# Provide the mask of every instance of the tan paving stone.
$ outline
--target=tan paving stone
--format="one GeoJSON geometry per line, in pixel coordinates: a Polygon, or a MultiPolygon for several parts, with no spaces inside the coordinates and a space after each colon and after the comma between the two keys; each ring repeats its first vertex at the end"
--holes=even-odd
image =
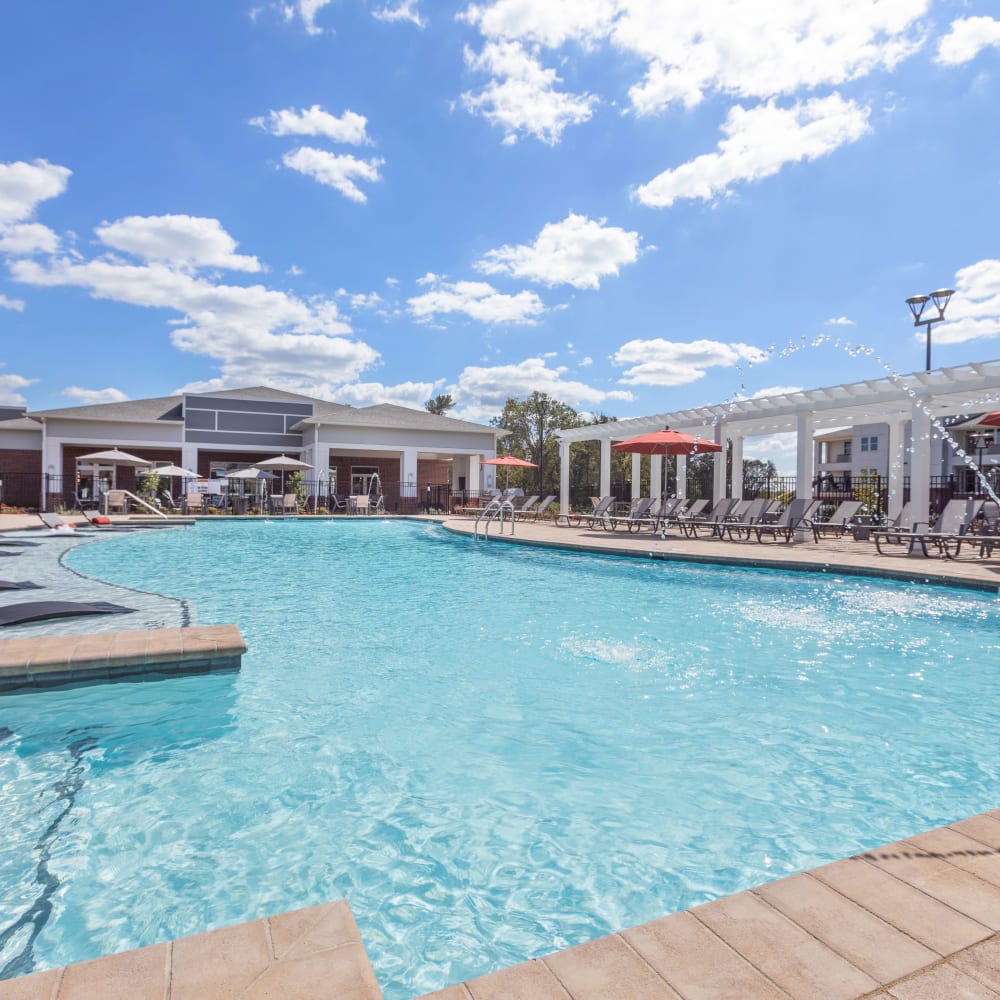
{"type": "Polygon", "coordinates": [[[1000,993],[1000,937],[995,937],[990,940],[968,949],[951,960],[950,964],[999,993],[1000,993]]]}
{"type": "Polygon", "coordinates": [[[903,982],[894,985],[888,990],[889,996],[898,1000],[996,1000],[1000,995],[949,964],[944,964],[903,982]]]}
{"type": "Polygon", "coordinates": [[[501,970],[494,973],[467,981],[464,985],[474,1000],[570,1000],[570,996],[546,965],[540,960],[534,960],[501,970]]]}
{"type": "Polygon", "coordinates": [[[1000,889],[983,881],[972,874],[904,844],[895,844],[888,847],[868,852],[860,857],[995,931],[1000,930],[1000,889]]]}
{"type": "Polygon", "coordinates": [[[169,968],[170,945],[164,943],[104,957],[66,967],[58,994],[59,1000],[151,1000],[163,1000],[167,992],[169,968]]]}
{"type": "Polygon", "coordinates": [[[687,1000],[718,1000],[723,997],[738,997],[744,1000],[779,1000],[788,996],[729,946],[688,913],[681,912],[625,931],[620,934],[654,970],[687,1000]]]}
{"type": "Polygon", "coordinates": [[[173,953],[170,1000],[229,1000],[238,996],[268,968],[271,959],[263,921],[250,922],[176,940],[173,944],[173,953]]]}
{"type": "Polygon", "coordinates": [[[618,935],[611,935],[548,956],[543,960],[575,1000],[683,1000],[677,992],[672,988],[618,935]]]}
{"type": "Polygon", "coordinates": [[[936,855],[954,866],[970,872],[993,885],[1000,886],[1000,851],[949,828],[940,828],[907,839],[908,843],[930,854],[936,855]]]}
{"type": "Polygon", "coordinates": [[[751,893],[742,893],[695,908],[690,912],[781,987],[798,1000],[851,1000],[874,990],[880,984],[751,893]]]}
{"type": "Polygon", "coordinates": [[[360,943],[361,937],[352,913],[346,901],[339,901],[297,910],[268,919],[274,956],[279,960],[310,955],[349,943],[360,943]]]}
{"type": "Polygon", "coordinates": [[[54,969],[14,979],[0,981],[0,1000],[56,1000],[54,991],[63,970],[54,969]]]}
{"type": "Polygon", "coordinates": [[[450,986],[445,988],[423,996],[418,1000],[473,1000],[472,995],[468,990],[464,984],[454,986],[450,986]]]}
{"type": "Polygon", "coordinates": [[[938,960],[937,954],[843,896],[824,883],[804,873],[761,886],[755,892],[818,939],[880,983],[890,983],[938,960]]]}
{"type": "Polygon", "coordinates": [[[1000,849],[1000,818],[995,818],[990,815],[984,814],[951,824],[949,828],[994,848],[1000,849]]]}
{"type": "Polygon", "coordinates": [[[383,1000],[363,947],[358,943],[345,945],[322,953],[272,964],[253,983],[237,994],[240,1000],[299,1000],[383,1000]]]}
{"type": "Polygon", "coordinates": [[[949,955],[992,935],[992,930],[876,866],[855,858],[816,868],[810,874],[859,904],[942,956],[949,955]]]}

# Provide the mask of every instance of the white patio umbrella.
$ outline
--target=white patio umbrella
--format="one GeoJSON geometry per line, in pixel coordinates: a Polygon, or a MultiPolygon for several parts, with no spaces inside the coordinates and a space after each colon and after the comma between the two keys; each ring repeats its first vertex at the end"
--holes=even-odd
{"type": "MultiPolygon", "coordinates": [[[[117,448],[87,454],[78,457],[77,462],[89,462],[95,465],[108,465],[138,468],[151,466],[152,462],[123,451],[117,448]]],[[[108,507],[105,503],[105,513],[108,507]]],[[[95,484],[95,498],[97,493],[95,484]]]]}
{"type": "Polygon", "coordinates": [[[246,481],[253,480],[255,483],[255,499],[257,499],[257,482],[261,481],[272,480],[277,477],[272,473],[251,466],[237,472],[227,474],[226,478],[229,480],[240,481],[246,481]]]}
{"type": "Polygon", "coordinates": [[[298,459],[283,455],[256,463],[251,467],[267,471],[280,471],[282,491],[284,494],[284,473],[288,471],[298,471],[311,470],[315,467],[298,459]]]}

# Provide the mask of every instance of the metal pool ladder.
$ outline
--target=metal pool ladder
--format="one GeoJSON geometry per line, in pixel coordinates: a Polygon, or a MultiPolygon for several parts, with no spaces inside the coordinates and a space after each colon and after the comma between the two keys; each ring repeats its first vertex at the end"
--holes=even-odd
{"type": "Polygon", "coordinates": [[[500,532],[502,536],[505,522],[509,514],[510,534],[514,534],[515,517],[513,503],[509,500],[492,499],[482,511],[475,521],[474,536],[478,541],[480,523],[483,522],[483,540],[488,540],[489,525],[499,517],[500,532]]]}

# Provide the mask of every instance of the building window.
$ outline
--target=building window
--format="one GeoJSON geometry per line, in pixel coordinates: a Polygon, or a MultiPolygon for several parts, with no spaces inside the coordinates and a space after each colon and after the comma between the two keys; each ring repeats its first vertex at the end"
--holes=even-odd
{"type": "Polygon", "coordinates": [[[852,450],[852,441],[845,441],[843,455],[845,459],[850,459],[852,450]]]}
{"type": "Polygon", "coordinates": [[[869,440],[869,450],[873,452],[878,450],[878,436],[872,436],[869,440]]]}
{"type": "Polygon", "coordinates": [[[861,451],[866,453],[869,449],[869,437],[861,437],[861,451]]]}

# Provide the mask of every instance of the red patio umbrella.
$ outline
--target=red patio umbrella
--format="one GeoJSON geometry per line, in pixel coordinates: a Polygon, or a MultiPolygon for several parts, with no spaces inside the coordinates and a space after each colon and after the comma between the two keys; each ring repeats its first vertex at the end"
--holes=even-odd
{"type": "Polygon", "coordinates": [[[978,424],[985,426],[1000,427],[1000,411],[995,411],[985,415],[979,419],[978,424]]]}
{"type": "Polygon", "coordinates": [[[538,468],[537,464],[521,459],[517,457],[508,455],[509,456],[502,456],[483,461],[481,464],[485,465],[502,466],[507,467],[505,487],[509,485],[509,467],[529,467],[538,468]]]}
{"type": "MultiPolygon", "coordinates": [[[[672,430],[668,426],[662,430],[641,435],[612,445],[613,450],[632,453],[655,455],[687,455],[722,451],[722,445],[705,438],[693,436],[672,430]]],[[[663,496],[665,496],[666,470],[664,466],[663,496]]]]}

